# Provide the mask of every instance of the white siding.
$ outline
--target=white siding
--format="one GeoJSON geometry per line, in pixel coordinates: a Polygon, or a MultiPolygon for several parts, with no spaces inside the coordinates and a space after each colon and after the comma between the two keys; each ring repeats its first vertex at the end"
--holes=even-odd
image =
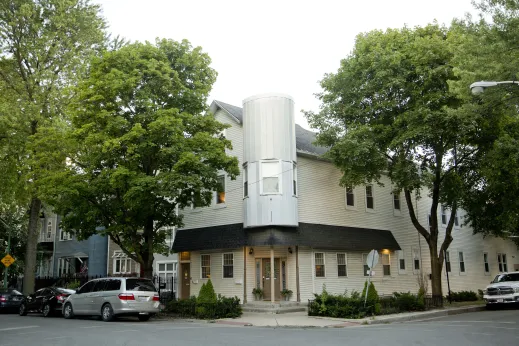
{"type": "Polygon", "coordinates": [[[233,181],[226,175],[226,200],[224,205],[213,205],[206,207],[193,210],[187,208],[179,212],[184,215],[184,220],[185,228],[195,228],[228,224],[239,223],[243,223],[243,212],[242,208],[243,192],[242,162],[243,152],[243,132],[242,127],[225,112],[220,110],[215,113],[216,119],[221,122],[232,125],[232,127],[226,129],[225,134],[226,138],[232,141],[233,149],[227,151],[228,155],[235,156],[239,159],[240,175],[233,181]]]}

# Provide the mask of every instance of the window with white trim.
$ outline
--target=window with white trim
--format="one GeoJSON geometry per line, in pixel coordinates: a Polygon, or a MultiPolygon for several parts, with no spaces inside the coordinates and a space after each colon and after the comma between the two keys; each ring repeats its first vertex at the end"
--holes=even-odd
{"type": "Polygon", "coordinates": [[[233,253],[224,253],[223,256],[223,278],[233,278],[233,253]]]}
{"type": "Polygon", "coordinates": [[[390,254],[382,254],[381,256],[381,260],[383,268],[383,275],[386,276],[390,276],[391,274],[391,269],[390,254]]]}
{"type": "Polygon", "coordinates": [[[399,250],[398,252],[397,250],[398,262],[398,270],[400,274],[405,274],[406,270],[406,266],[404,252],[403,250],[399,250]]]}
{"type": "Polygon", "coordinates": [[[454,225],[455,227],[459,227],[459,214],[457,210],[454,218],[454,225]]]}
{"type": "Polygon", "coordinates": [[[324,253],[314,253],[315,271],[315,277],[325,277],[325,262],[324,253]]]}
{"type": "Polygon", "coordinates": [[[499,272],[506,272],[508,271],[507,264],[507,259],[506,254],[502,253],[498,253],[498,262],[499,272]]]}
{"type": "Polygon", "coordinates": [[[248,166],[246,165],[244,165],[243,170],[243,198],[248,197],[248,166]]]}
{"type": "Polygon", "coordinates": [[[261,161],[261,194],[276,194],[281,193],[280,176],[281,171],[280,167],[280,163],[277,159],[273,161],[261,161]]]}
{"type": "Polygon", "coordinates": [[[461,251],[458,252],[459,261],[459,265],[460,273],[465,273],[465,266],[464,253],[461,251]]]}
{"type": "Polygon", "coordinates": [[[345,253],[337,253],[337,263],[338,277],[347,277],[347,257],[345,253]]]}
{"type": "Polygon", "coordinates": [[[421,270],[421,263],[420,252],[419,248],[412,248],[413,260],[413,270],[415,273],[421,270]]]}
{"type": "Polygon", "coordinates": [[[490,273],[490,269],[488,259],[488,253],[484,252],[483,254],[484,264],[484,270],[485,274],[489,274],[490,273]]]}
{"type": "Polygon", "coordinates": [[[69,232],[67,232],[62,229],[60,229],[60,241],[71,240],[72,240],[72,234],[69,232]]]}
{"type": "Polygon", "coordinates": [[[398,191],[394,191],[396,192],[393,192],[393,206],[395,210],[401,210],[400,201],[400,193],[398,191]]]}
{"type": "Polygon", "coordinates": [[[351,187],[346,187],[346,206],[349,207],[354,207],[355,205],[355,198],[354,191],[353,187],[349,186],[351,187]]]}
{"type": "Polygon", "coordinates": [[[450,255],[449,251],[446,251],[445,254],[445,260],[446,272],[451,272],[451,268],[450,255]]]}
{"type": "Polygon", "coordinates": [[[48,240],[52,240],[52,221],[48,221],[46,235],[46,239],[48,240]]]}
{"type": "Polygon", "coordinates": [[[165,261],[156,263],[157,267],[157,274],[160,280],[160,283],[166,283],[166,290],[172,291],[176,291],[175,285],[173,281],[177,274],[177,261],[165,261]]]}
{"type": "Polygon", "coordinates": [[[70,262],[71,258],[65,257],[60,257],[62,258],[58,258],[58,276],[63,276],[69,274],[70,274],[70,266],[71,268],[70,262]]]}
{"type": "Polygon", "coordinates": [[[201,278],[204,279],[210,279],[211,277],[211,255],[207,254],[201,254],[201,278]]]}
{"type": "Polygon", "coordinates": [[[447,223],[447,217],[446,213],[445,206],[441,205],[440,209],[441,211],[441,221],[442,225],[446,225],[447,223]]]}
{"type": "Polygon", "coordinates": [[[296,196],[297,196],[297,167],[296,163],[293,163],[292,175],[293,187],[293,195],[296,196]]]}
{"type": "Polygon", "coordinates": [[[215,204],[225,204],[226,198],[226,182],[225,175],[219,175],[217,178],[217,189],[215,193],[215,204]]]}
{"type": "Polygon", "coordinates": [[[116,274],[132,273],[131,263],[131,259],[122,251],[116,250],[115,252],[114,250],[113,261],[113,273],[116,274]]]}
{"type": "Polygon", "coordinates": [[[374,202],[373,189],[373,185],[366,185],[365,189],[366,191],[366,208],[369,209],[373,210],[374,208],[374,202]]]}

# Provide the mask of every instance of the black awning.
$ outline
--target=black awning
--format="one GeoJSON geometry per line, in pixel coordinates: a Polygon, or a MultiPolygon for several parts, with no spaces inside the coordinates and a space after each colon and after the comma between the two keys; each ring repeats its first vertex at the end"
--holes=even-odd
{"type": "Polygon", "coordinates": [[[382,250],[382,249],[397,250],[401,249],[391,231],[374,229],[303,223],[299,223],[299,227],[277,227],[243,228],[243,223],[218,226],[179,230],[176,234],[172,249],[174,252],[239,248],[245,246],[268,246],[272,245],[299,246],[306,246],[321,249],[331,249],[351,251],[365,251],[373,249],[382,250]]]}

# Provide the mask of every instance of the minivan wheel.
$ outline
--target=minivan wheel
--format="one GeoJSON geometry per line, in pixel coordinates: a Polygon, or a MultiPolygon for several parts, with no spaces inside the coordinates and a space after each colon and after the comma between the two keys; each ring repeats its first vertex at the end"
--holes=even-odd
{"type": "Polygon", "coordinates": [[[69,303],[68,303],[64,306],[63,315],[65,319],[72,319],[74,316],[72,305],[69,303]]]}
{"type": "Polygon", "coordinates": [[[49,304],[48,303],[44,305],[42,311],[44,317],[48,317],[51,316],[51,308],[49,304]]]}
{"type": "Polygon", "coordinates": [[[105,304],[102,308],[101,312],[102,318],[103,321],[108,322],[113,320],[114,319],[114,315],[113,310],[110,304],[105,304]]]}
{"type": "Polygon", "coordinates": [[[148,321],[150,319],[151,315],[138,315],[139,322],[140,321],[148,321]]]}
{"type": "Polygon", "coordinates": [[[25,303],[21,303],[19,309],[19,315],[21,316],[25,316],[27,315],[27,311],[25,303]]]}

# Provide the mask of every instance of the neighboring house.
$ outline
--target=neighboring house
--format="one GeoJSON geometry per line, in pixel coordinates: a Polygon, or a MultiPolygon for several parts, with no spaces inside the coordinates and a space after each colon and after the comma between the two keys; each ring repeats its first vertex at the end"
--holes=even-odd
{"type": "MultiPolygon", "coordinates": [[[[390,294],[396,291],[417,292],[419,275],[430,276],[430,260],[428,246],[412,225],[403,194],[394,194],[389,179],[383,178],[384,187],[375,184],[344,189],[338,185],[342,173],[331,163],[320,158],[327,149],[313,145],[315,134],[295,124],[292,98],[281,94],[265,94],[246,99],[242,108],[216,101],[210,106],[218,121],[232,125],[224,133],[234,146],[228,153],[238,157],[242,174],[232,181],[222,172],[220,189],[215,191],[212,205],[204,208],[193,207],[182,210],[185,228],[176,232],[172,250],[179,253],[179,295],[182,299],[198,293],[203,283],[210,278],[217,293],[227,296],[238,296],[243,303],[253,300],[252,288],[259,287],[264,289],[264,300],[275,301],[280,299],[280,291],[285,288],[294,291],[290,300],[304,302],[321,292],[325,284],[330,293],[361,291],[368,274],[365,259],[371,249],[379,249],[380,257],[373,279],[379,294],[390,294]]],[[[508,270],[519,270],[519,254],[514,242],[472,234],[470,227],[461,226],[463,215],[460,211],[453,233],[454,240],[449,248],[447,264],[451,290],[482,290],[496,273],[508,270]]],[[[414,198],[418,220],[426,225],[431,202],[424,191],[421,198],[414,198]]],[[[444,233],[449,214],[444,210],[438,217],[442,224],[440,233],[444,233]]],[[[442,273],[445,295],[447,290],[445,269],[442,273]]]]}
{"type": "Polygon", "coordinates": [[[128,257],[128,255],[121,250],[120,246],[115,243],[112,239],[109,239],[107,251],[107,265],[106,269],[109,276],[113,275],[122,276],[141,276],[141,271],[140,264],[128,257]]]}
{"type": "Polygon", "coordinates": [[[98,276],[102,276],[106,275],[106,256],[108,243],[107,237],[96,235],[92,236],[86,240],[78,241],[74,235],[66,232],[59,228],[60,216],[49,212],[44,212],[40,218],[41,226],[39,240],[37,264],[36,274],[40,277],[60,277],[72,275],[98,276]]]}
{"type": "MultiPolygon", "coordinates": [[[[178,292],[178,279],[178,256],[176,253],[172,253],[166,256],[159,254],[154,254],[154,262],[153,266],[154,270],[154,276],[160,278],[160,282],[165,284],[164,290],[174,292],[178,292]]],[[[171,232],[171,236],[167,237],[166,243],[170,249],[173,244],[175,231],[172,228],[171,232]]]]}

